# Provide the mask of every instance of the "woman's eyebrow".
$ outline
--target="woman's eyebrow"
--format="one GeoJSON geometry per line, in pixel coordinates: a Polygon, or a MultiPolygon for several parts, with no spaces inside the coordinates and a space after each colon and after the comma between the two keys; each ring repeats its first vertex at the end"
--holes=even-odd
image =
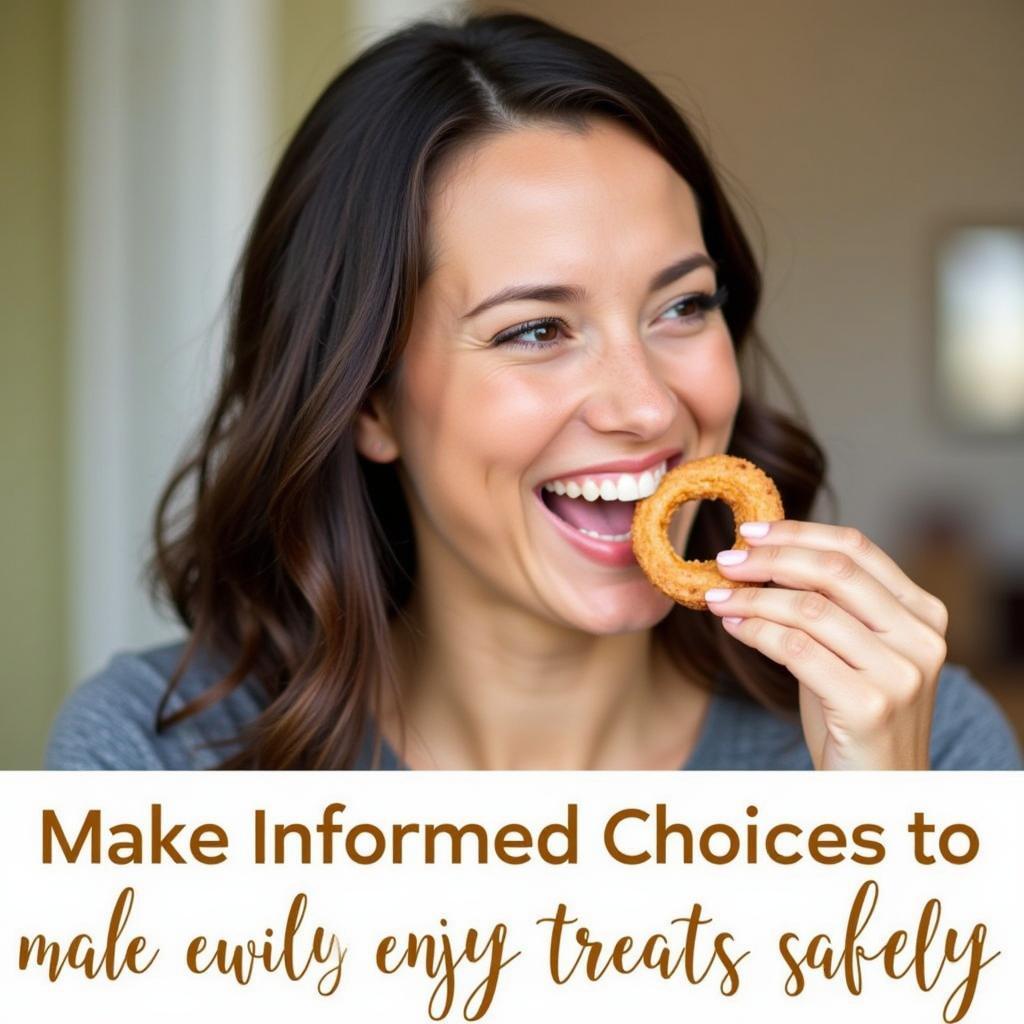
{"type": "MultiPolygon", "coordinates": [[[[459,319],[464,320],[474,317],[494,306],[513,301],[528,299],[553,302],[581,303],[588,298],[585,288],[572,285],[549,284],[545,285],[513,285],[500,290],[484,300],[459,319]]],[[[708,266],[717,272],[718,266],[706,253],[695,253],[678,260],[656,273],[650,282],[649,291],[654,292],[668,285],[699,267],[708,266]]]]}

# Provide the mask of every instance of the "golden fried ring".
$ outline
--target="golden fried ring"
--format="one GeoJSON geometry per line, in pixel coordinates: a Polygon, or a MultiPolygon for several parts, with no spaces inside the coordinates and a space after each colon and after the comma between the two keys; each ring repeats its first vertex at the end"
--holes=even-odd
{"type": "Polygon", "coordinates": [[[781,497],[772,479],[758,467],[746,459],[720,454],[716,454],[680,464],[664,475],[655,493],[636,502],[631,529],[632,546],[636,560],[651,583],[678,603],[695,610],[707,610],[703,592],[714,587],[735,589],[755,585],[725,578],[718,572],[716,561],[684,560],[673,547],[667,532],[673,513],[683,502],[701,499],[722,499],[731,507],[736,531],[734,549],[750,547],[739,532],[740,523],[751,521],[776,521],[785,517],[781,497]]]}

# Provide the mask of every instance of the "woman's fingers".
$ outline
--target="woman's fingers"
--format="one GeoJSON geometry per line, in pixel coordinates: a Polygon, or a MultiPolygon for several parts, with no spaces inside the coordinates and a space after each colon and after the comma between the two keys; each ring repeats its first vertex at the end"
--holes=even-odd
{"type": "MultiPolygon", "coordinates": [[[[818,592],[864,626],[864,632],[857,633],[848,620],[833,616],[830,622],[827,605],[810,596],[789,598],[788,612],[795,625],[813,634],[827,628],[838,638],[845,632],[848,641],[841,652],[852,666],[866,667],[863,662],[880,648],[866,642],[870,632],[875,633],[878,642],[923,669],[945,659],[945,645],[942,635],[915,615],[877,579],[845,552],[802,547],[763,544],[749,550],[745,560],[737,564],[726,564],[719,560],[718,571],[734,581],[771,582],[792,590],[818,592]]],[[[736,589],[722,607],[735,599],[734,609],[741,607],[743,601],[770,601],[771,589],[759,588],[764,594],[747,594],[752,588],[736,589]]],[[[724,609],[723,615],[743,614],[724,609]]]]}
{"type": "MultiPolygon", "coordinates": [[[[776,545],[789,545],[833,552],[837,555],[845,555],[871,575],[891,594],[893,599],[905,607],[935,632],[944,635],[948,624],[948,612],[941,600],[926,591],[908,577],[891,557],[856,528],[796,520],[782,520],[762,525],[769,528],[762,537],[747,532],[745,528],[757,524],[743,524],[740,531],[752,548],[776,545]]],[[[841,572],[843,564],[837,563],[837,571],[841,572]]]]}
{"type": "Polygon", "coordinates": [[[785,667],[821,701],[827,711],[840,714],[843,720],[854,729],[870,727],[874,711],[880,703],[883,695],[865,679],[863,675],[809,634],[768,619],[750,617],[725,628],[744,642],[785,667]]]}
{"type": "Polygon", "coordinates": [[[737,589],[716,589],[706,593],[709,611],[722,616],[765,619],[786,627],[806,633],[843,660],[850,668],[874,674],[886,671],[892,664],[893,650],[878,635],[843,607],[817,591],[759,587],[748,587],[737,589]]]}

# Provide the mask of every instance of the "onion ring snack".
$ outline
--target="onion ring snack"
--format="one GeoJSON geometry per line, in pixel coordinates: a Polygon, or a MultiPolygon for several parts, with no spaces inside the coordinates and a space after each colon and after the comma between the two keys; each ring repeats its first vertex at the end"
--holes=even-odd
{"type": "Polygon", "coordinates": [[[749,521],[776,521],[784,518],[782,500],[776,485],[764,471],[746,459],[722,454],[716,454],[680,464],[665,474],[655,492],[636,503],[631,526],[631,540],[635,559],[651,583],[676,602],[694,610],[707,610],[704,591],[713,588],[737,589],[758,584],[735,581],[720,575],[715,561],[685,560],[677,553],[668,537],[668,526],[676,509],[686,501],[704,499],[721,499],[731,507],[736,531],[734,549],[747,549],[749,545],[739,532],[740,524],[749,521]]]}

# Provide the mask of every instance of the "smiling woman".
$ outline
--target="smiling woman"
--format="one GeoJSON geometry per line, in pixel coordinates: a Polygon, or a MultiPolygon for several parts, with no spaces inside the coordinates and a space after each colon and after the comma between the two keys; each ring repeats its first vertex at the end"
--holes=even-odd
{"type": "MultiPolygon", "coordinates": [[[[190,636],[166,648],[121,653],[69,698],[51,734],[50,767],[771,768],[929,766],[1011,768],[1021,757],[1003,720],[973,679],[942,665],[944,610],[854,530],[804,523],[825,480],[825,453],[803,425],[766,405],[740,377],[740,353],[762,354],[754,322],[762,281],[748,242],[707,158],[679,110],[647,79],[607,51],[531,16],[502,13],[414,23],[367,49],[329,84],[294,134],[265,192],[234,278],[229,353],[219,391],[198,443],[168,484],[157,511],[150,574],[154,594],[168,597],[190,636]],[[775,480],[790,520],[730,573],[775,587],[744,587],[725,619],[680,608],[645,579],[628,543],[632,509],[678,463],[724,452],[751,460],[775,480]],[[180,520],[169,511],[190,480],[195,494],[180,520]],[[836,751],[828,744],[837,734],[857,740],[836,751]]],[[[672,541],[687,558],[708,559],[733,542],[732,520],[722,502],[687,503],[669,527],[672,541]]]]}

